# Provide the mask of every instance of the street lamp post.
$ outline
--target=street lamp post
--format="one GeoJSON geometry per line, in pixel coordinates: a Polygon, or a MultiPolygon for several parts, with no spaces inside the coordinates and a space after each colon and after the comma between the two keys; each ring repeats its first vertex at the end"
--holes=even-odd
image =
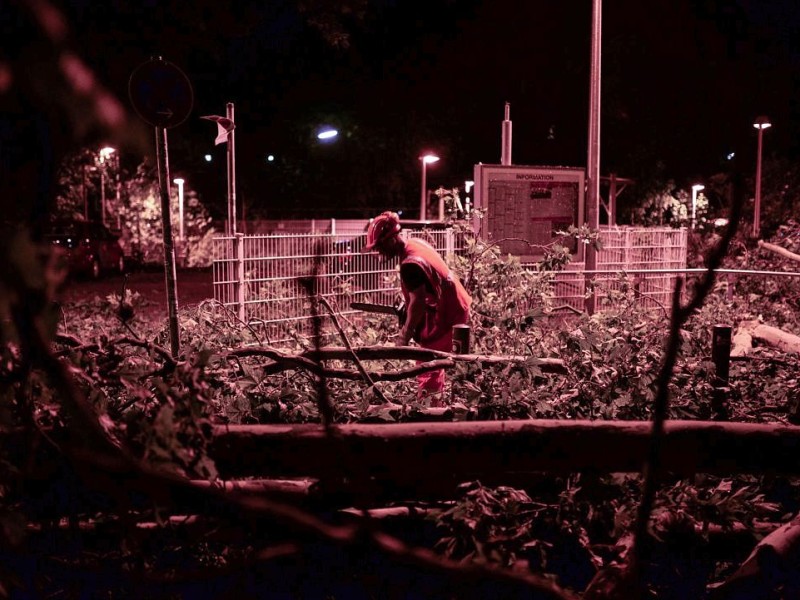
{"type": "Polygon", "coordinates": [[[99,152],[100,172],[101,182],[100,180],[101,203],[101,221],[104,226],[106,223],[106,206],[105,183],[105,164],[115,152],[115,149],[111,147],[103,147],[99,152]]]}
{"type": "Polygon", "coordinates": [[[185,180],[182,178],[174,178],[174,183],[178,185],[179,211],[179,238],[182,242],[184,239],[184,184],[185,180]]]}
{"type": "Polygon", "coordinates": [[[754,217],[752,235],[755,239],[760,236],[760,222],[761,200],[761,178],[763,131],[772,126],[767,116],[758,116],[753,124],[758,131],[757,160],[756,171],[755,194],[754,217]]]}
{"type": "Polygon", "coordinates": [[[420,204],[420,220],[426,220],[427,198],[427,193],[426,172],[428,164],[437,162],[440,158],[434,154],[428,153],[420,157],[422,164],[421,191],[420,204]]]}
{"type": "Polygon", "coordinates": [[[697,195],[698,191],[703,190],[705,185],[699,184],[693,184],[691,190],[692,188],[692,205],[691,224],[691,228],[694,229],[696,224],[696,207],[697,195]]]}

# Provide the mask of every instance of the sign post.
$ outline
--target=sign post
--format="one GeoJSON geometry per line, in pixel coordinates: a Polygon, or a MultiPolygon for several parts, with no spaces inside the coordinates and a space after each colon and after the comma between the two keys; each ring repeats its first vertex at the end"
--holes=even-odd
{"type": "Polygon", "coordinates": [[[180,124],[189,116],[193,105],[193,93],[191,85],[185,74],[174,64],[157,57],[139,66],[132,74],[129,81],[129,94],[132,105],[141,118],[155,128],[156,151],[162,218],[165,278],[169,318],[170,343],[172,358],[177,358],[180,349],[177,311],[178,307],[176,279],[176,262],[171,220],[169,185],[170,180],[169,173],[167,130],[180,124]]]}

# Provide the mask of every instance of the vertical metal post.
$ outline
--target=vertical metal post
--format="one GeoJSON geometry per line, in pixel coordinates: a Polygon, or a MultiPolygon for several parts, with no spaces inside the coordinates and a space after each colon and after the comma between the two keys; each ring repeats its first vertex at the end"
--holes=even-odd
{"type": "Polygon", "coordinates": [[[715,367],[715,374],[713,382],[712,409],[715,419],[727,419],[728,414],[727,407],[727,401],[729,381],[731,343],[731,326],[725,325],[715,325],[713,329],[712,350],[712,357],[715,367]]]}
{"type": "Polygon", "coordinates": [[[87,168],[85,164],[82,167],[82,196],[84,208],[84,220],[88,221],[89,217],[88,203],[87,186],[87,168]]]}
{"type": "Polygon", "coordinates": [[[169,186],[169,169],[168,158],[167,129],[156,127],[156,146],[159,186],[161,204],[165,278],[168,309],[171,355],[177,359],[180,347],[178,321],[178,311],[176,277],[176,265],[171,220],[169,186]]]}
{"type": "Polygon", "coordinates": [[[117,161],[116,166],[117,167],[116,174],[115,194],[116,210],[117,211],[116,218],[116,227],[118,231],[121,231],[121,215],[122,211],[121,196],[121,179],[119,157],[118,155],[116,158],[117,161]]]}
{"type": "Polygon", "coordinates": [[[470,354],[470,341],[471,333],[470,326],[465,324],[460,325],[454,325],[452,329],[452,352],[455,354],[470,354]]]}
{"type": "MultiPolygon", "coordinates": [[[[227,189],[228,193],[228,210],[229,230],[231,235],[236,235],[237,231],[236,196],[235,157],[235,128],[227,133],[227,165],[228,185],[227,189]]],[[[227,103],[226,108],[226,114],[227,118],[234,122],[234,103],[227,103]]]]}
{"type": "MultiPolygon", "coordinates": [[[[600,159],[600,101],[601,79],[601,39],[602,17],[602,0],[593,0],[590,85],[589,121],[587,164],[587,186],[586,193],[587,225],[594,230],[599,230],[599,209],[600,159]]],[[[597,259],[596,250],[590,246],[586,246],[585,267],[586,271],[594,271],[597,267],[597,259]]],[[[590,314],[595,313],[597,297],[596,290],[592,289],[585,299],[585,311],[590,314]]],[[[591,279],[595,276],[586,274],[585,279],[587,289],[591,284],[591,279]]]]}
{"type": "Polygon", "coordinates": [[[105,182],[105,178],[104,167],[100,167],[100,181],[101,203],[101,222],[105,227],[106,223],[106,205],[105,182]]]}
{"type": "Polygon", "coordinates": [[[245,284],[244,235],[238,232],[234,237],[234,254],[236,258],[236,272],[235,281],[236,297],[237,315],[240,321],[245,322],[246,311],[245,310],[245,284]]]}
{"type": "Polygon", "coordinates": [[[609,194],[609,226],[616,226],[617,197],[617,179],[615,173],[610,173],[609,194]]]}
{"type": "Polygon", "coordinates": [[[760,223],[761,201],[761,181],[762,161],[763,127],[758,127],[757,157],[755,191],[754,219],[753,223],[752,236],[757,239],[760,235],[760,223]]]}
{"type": "Polygon", "coordinates": [[[426,176],[427,162],[424,157],[421,158],[422,166],[421,186],[420,209],[420,220],[424,221],[426,219],[427,203],[427,192],[426,185],[427,187],[426,176]]]}
{"type": "Polygon", "coordinates": [[[506,102],[505,107],[504,120],[502,124],[501,143],[501,165],[512,165],[512,123],[510,119],[510,103],[506,102]]]}
{"type": "Polygon", "coordinates": [[[445,231],[445,250],[446,256],[450,257],[454,254],[455,250],[454,235],[454,231],[452,227],[448,227],[445,231]]]}
{"type": "Polygon", "coordinates": [[[731,326],[727,325],[715,325],[713,329],[712,359],[715,366],[715,378],[719,385],[727,385],[729,380],[730,355],[731,345],[731,326]]]}

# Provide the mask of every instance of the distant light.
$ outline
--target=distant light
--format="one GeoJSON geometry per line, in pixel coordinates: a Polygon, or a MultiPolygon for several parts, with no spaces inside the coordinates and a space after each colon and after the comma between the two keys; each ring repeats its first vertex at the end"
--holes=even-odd
{"type": "Polygon", "coordinates": [[[714,225],[717,227],[722,227],[727,225],[728,223],[728,219],[726,218],[719,218],[714,221],[714,225]]]}
{"type": "Polygon", "coordinates": [[[465,181],[465,193],[467,193],[468,194],[474,185],[474,181],[465,181]]]}
{"type": "Polygon", "coordinates": [[[172,181],[176,184],[179,185],[179,186],[184,184],[185,180],[182,178],[176,178],[172,181]]]}
{"type": "Polygon", "coordinates": [[[727,160],[731,160],[735,157],[735,153],[733,152],[731,152],[726,155],[727,160]]]}
{"type": "Polygon", "coordinates": [[[109,158],[112,154],[116,152],[115,148],[107,146],[100,149],[99,154],[101,162],[103,162],[109,158]]]}
{"type": "Polygon", "coordinates": [[[694,191],[698,191],[703,190],[705,186],[702,184],[696,184],[692,185],[692,190],[694,191]]]}
{"type": "Polygon", "coordinates": [[[429,164],[434,163],[440,160],[440,157],[436,155],[432,154],[426,154],[420,157],[420,158],[424,163],[429,164]]]}
{"type": "Polygon", "coordinates": [[[272,162],[275,160],[275,156],[272,154],[268,154],[270,155],[267,155],[266,159],[268,162],[272,162]]]}
{"type": "Polygon", "coordinates": [[[754,128],[761,130],[761,129],[765,129],[771,127],[771,124],[767,116],[758,116],[753,124],[754,128]]]}
{"type": "Polygon", "coordinates": [[[205,154],[204,158],[206,162],[211,162],[212,160],[212,155],[210,154],[205,154]]]}
{"type": "Polygon", "coordinates": [[[338,135],[338,130],[331,128],[327,128],[320,131],[317,135],[319,140],[326,140],[334,138],[338,135]]]}

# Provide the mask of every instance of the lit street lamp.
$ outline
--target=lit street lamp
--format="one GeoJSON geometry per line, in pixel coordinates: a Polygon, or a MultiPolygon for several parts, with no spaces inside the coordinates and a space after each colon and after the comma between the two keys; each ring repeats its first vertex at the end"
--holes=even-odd
{"type": "Polygon", "coordinates": [[[763,131],[771,126],[771,124],[766,116],[758,116],[753,124],[758,131],[757,162],[756,171],[755,194],[754,219],[753,223],[752,236],[757,239],[760,235],[760,220],[761,198],[761,175],[762,153],[762,143],[763,131]]]}
{"type": "Polygon", "coordinates": [[[426,220],[427,191],[426,172],[428,163],[434,163],[440,160],[438,156],[428,153],[420,157],[422,164],[421,192],[420,205],[420,220],[426,220]]]}
{"type": "Polygon", "coordinates": [[[317,137],[319,140],[323,141],[332,139],[338,136],[338,130],[333,128],[327,127],[318,132],[317,137]]]}
{"type": "Polygon", "coordinates": [[[698,191],[703,190],[705,185],[699,184],[693,184],[692,187],[692,207],[691,224],[691,228],[694,229],[696,222],[696,207],[697,195],[698,191]]]}
{"type": "Polygon", "coordinates": [[[182,242],[184,239],[184,184],[185,180],[182,178],[174,178],[174,183],[178,185],[179,209],[179,238],[182,242]]]}
{"type": "Polygon", "coordinates": [[[101,197],[101,221],[104,226],[106,223],[106,208],[105,185],[105,163],[110,159],[111,155],[115,153],[115,149],[111,147],[103,147],[99,152],[100,171],[101,181],[100,187],[101,197]]]}

